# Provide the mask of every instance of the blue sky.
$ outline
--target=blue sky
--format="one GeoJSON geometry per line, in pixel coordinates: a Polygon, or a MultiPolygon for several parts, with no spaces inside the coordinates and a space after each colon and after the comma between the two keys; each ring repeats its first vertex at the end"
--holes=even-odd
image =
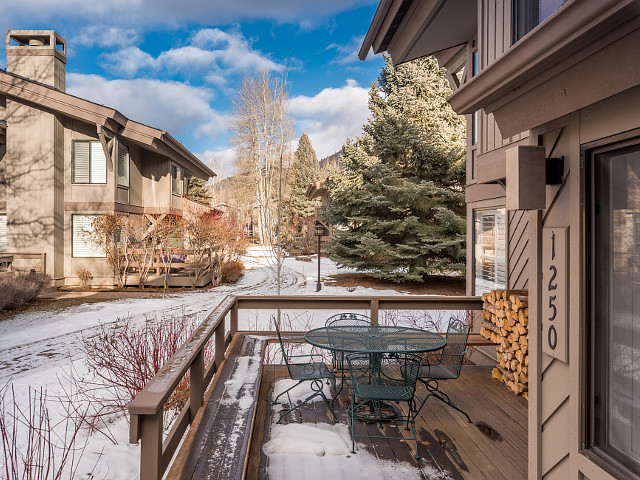
{"type": "MultiPolygon", "coordinates": [[[[109,2],[78,0],[23,0],[0,3],[0,29],[54,29],[68,41],[67,92],[116,108],[130,118],[166,130],[224,176],[232,172],[233,152],[228,128],[232,101],[243,76],[265,69],[279,76],[288,67],[290,111],[296,122],[297,136],[304,130],[309,134],[319,158],[337,151],[347,138],[359,135],[368,115],[367,102],[368,90],[382,68],[382,57],[370,55],[365,63],[357,59],[357,52],[378,4],[376,0],[113,0],[109,2]]],[[[0,54],[0,68],[7,66],[3,50],[0,54]]]]}

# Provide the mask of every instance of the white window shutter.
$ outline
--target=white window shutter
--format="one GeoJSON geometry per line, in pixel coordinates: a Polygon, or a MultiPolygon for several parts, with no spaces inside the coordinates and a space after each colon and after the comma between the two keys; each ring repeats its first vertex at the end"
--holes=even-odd
{"type": "Polygon", "coordinates": [[[107,183],[106,158],[102,146],[100,142],[91,142],[91,183],[107,183]]]}
{"type": "Polygon", "coordinates": [[[73,143],[74,147],[73,183],[90,183],[90,143],[78,141],[73,143]]]}
{"type": "Polygon", "coordinates": [[[105,257],[105,256],[101,249],[95,245],[87,234],[91,235],[93,232],[93,228],[91,222],[97,215],[72,215],[73,254],[72,252],[73,257],[105,257]]]}
{"type": "Polygon", "coordinates": [[[130,159],[128,146],[120,144],[118,148],[118,185],[126,187],[129,187],[129,165],[130,159]]]}
{"type": "Polygon", "coordinates": [[[7,251],[7,215],[0,215],[0,253],[3,253],[7,251]]]}

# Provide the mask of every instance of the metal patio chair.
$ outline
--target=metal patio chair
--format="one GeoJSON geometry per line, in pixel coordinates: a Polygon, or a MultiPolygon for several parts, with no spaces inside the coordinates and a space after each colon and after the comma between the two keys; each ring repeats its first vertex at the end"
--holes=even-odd
{"type": "MultiPolygon", "coordinates": [[[[389,418],[382,409],[390,407],[385,402],[408,402],[408,412],[405,416],[399,413],[394,416],[394,420],[406,421],[405,429],[409,431],[409,424],[412,430],[415,442],[415,458],[419,458],[417,437],[415,429],[415,418],[418,414],[414,398],[421,358],[419,355],[395,353],[358,353],[347,355],[346,359],[351,377],[352,383],[351,404],[349,408],[352,445],[352,453],[355,453],[355,437],[360,435],[355,434],[354,423],[356,418],[371,422],[376,421],[382,427],[382,420],[389,418]],[[365,416],[359,415],[361,411],[365,412],[365,416]]],[[[395,438],[404,440],[404,437],[390,437],[381,435],[375,438],[395,438]]],[[[372,437],[366,433],[365,437],[372,437]]]]}
{"type": "Polygon", "coordinates": [[[290,379],[299,381],[294,385],[281,393],[274,399],[273,404],[277,404],[278,399],[286,393],[289,404],[289,409],[282,413],[276,423],[281,423],[282,419],[287,415],[318,396],[322,397],[333,418],[334,422],[338,422],[333,409],[333,398],[330,402],[323,391],[323,385],[324,381],[329,381],[334,392],[336,391],[336,381],[335,377],[326,364],[322,361],[313,361],[318,358],[323,359],[320,355],[307,354],[301,355],[288,355],[284,346],[279,326],[277,321],[273,319],[277,335],[280,345],[283,359],[287,367],[290,379]],[[293,406],[289,392],[302,383],[307,381],[311,383],[312,394],[299,403],[293,406]],[[291,359],[307,358],[311,362],[297,363],[291,362],[291,359]]]}
{"type": "Polygon", "coordinates": [[[429,392],[421,403],[418,410],[420,410],[428,398],[432,396],[447,404],[465,415],[469,423],[473,423],[468,414],[455,405],[448,395],[441,390],[438,381],[457,379],[461,373],[461,369],[466,349],[470,326],[464,322],[455,318],[451,317],[448,326],[446,336],[446,344],[443,348],[438,362],[431,364],[424,364],[420,366],[419,376],[418,380],[423,383],[429,392]]]}
{"type": "MultiPolygon", "coordinates": [[[[352,313],[342,313],[331,316],[325,323],[326,327],[332,326],[337,327],[346,327],[351,326],[360,327],[373,325],[373,320],[369,317],[365,315],[356,313],[352,313]]],[[[344,374],[348,369],[345,364],[344,359],[344,352],[331,351],[332,359],[332,371],[344,374]]]]}

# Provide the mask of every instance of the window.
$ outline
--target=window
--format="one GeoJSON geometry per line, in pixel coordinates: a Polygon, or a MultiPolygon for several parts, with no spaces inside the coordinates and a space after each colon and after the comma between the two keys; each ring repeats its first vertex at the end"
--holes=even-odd
{"type": "Polygon", "coordinates": [[[513,16],[512,20],[513,24],[512,33],[513,31],[513,44],[519,40],[559,9],[568,0],[513,0],[513,9],[512,7],[513,16]]]}
{"type": "Polygon", "coordinates": [[[505,208],[498,209],[475,211],[474,216],[475,241],[474,246],[475,268],[475,295],[480,295],[493,289],[500,288],[505,288],[506,280],[505,245],[505,208]]]}
{"type": "Polygon", "coordinates": [[[91,241],[91,236],[93,232],[93,228],[90,222],[98,215],[72,215],[72,257],[105,257],[104,252],[91,241]]]}
{"type": "Polygon", "coordinates": [[[105,184],[107,180],[106,158],[101,143],[97,141],[73,141],[72,183],[83,184],[105,184]]]}
{"type": "Polygon", "coordinates": [[[172,189],[172,193],[176,195],[183,195],[182,167],[172,164],[171,167],[172,189]]]}
{"type": "Polygon", "coordinates": [[[130,161],[129,150],[127,146],[119,143],[118,148],[118,162],[117,166],[118,182],[118,186],[129,187],[129,165],[130,161]]]}
{"type": "Polygon", "coordinates": [[[640,471],[640,248],[640,144],[622,149],[609,149],[593,155],[591,170],[592,197],[590,204],[590,214],[591,344],[591,368],[590,443],[595,452],[622,470],[640,471]]]}
{"type": "Polygon", "coordinates": [[[0,253],[7,252],[7,217],[5,213],[0,216],[0,253]]]}

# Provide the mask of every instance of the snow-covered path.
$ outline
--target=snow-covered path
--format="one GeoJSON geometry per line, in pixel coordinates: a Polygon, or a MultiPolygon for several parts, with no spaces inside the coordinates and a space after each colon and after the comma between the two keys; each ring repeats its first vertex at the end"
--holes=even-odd
{"type": "MultiPolygon", "coordinates": [[[[264,257],[262,249],[254,247],[244,261],[247,271],[237,285],[223,286],[205,291],[166,295],[165,299],[157,298],[120,300],[87,304],[60,310],[22,314],[0,324],[0,385],[15,376],[40,368],[49,369],[79,358],[81,351],[80,339],[82,335],[89,335],[98,330],[100,324],[109,324],[128,315],[143,322],[146,317],[181,311],[190,315],[205,316],[228,294],[276,294],[276,283],[274,269],[269,265],[273,261],[264,257]]],[[[315,293],[315,263],[302,262],[288,257],[284,262],[281,290],[283,294],[315,293]]],[[[333,262],[322,259],[323,276],[337,271],[333,262]]],[[[327,294],[348,293],[344,288],[325,287],[321,293],[327,294]]]]}
{"type": "MultiPolygon", "coordinates": [[[[180,311],[203,318],[228,294],[249,294],[274,295],[276,291],[274,260],[264,248],[252,247],[243,261],[247,270],[237,285],[223,286],[205,291],[171,294],[164,298],[130,299],[87,304],[59,310],[21,314],[0,324],[0,386],[12,382],[19,398],[26,398],[28,388],[45,388],[51,396],[60,392],[59,375],[73,365],[82,369],[83,355],[81,337],[95,333],[101,324],[108,324],[128,316],[142,322],[149,317],[180,311]]],[[[138,475],[139,448],[127,444],[128,426],[123,417],[110,427],[118,442],[115,446],[97,434],[91,437],[83,457],[80,470],[84,478],[133,479],[138,475]],[[88,472],[92,472],[94,476],[89,478],[88,472]]],[[[286,295],[315,294],[317,264],[285,258],[280,294],[286,295]]],[[[270,312],[241,312],[239,323],[240,329],[267,328],[270,312]]],[[[390,295],[398,292],[358,288],[350,294],[359,295],[370,294],[390,295]]],[[[339,272],[334,263],[323,258],[321,264],[323,276],[339,272]]],[[[315,317],[305,317],[305,326],[324,323],[327,312],[319,312],[315,317]]],[[[349,293],[345,288],[324,286],[320,294],[333,295],[349,293]]],[[[49,407],[53,417],[63,414],[54,405],[49,407]]]]}

